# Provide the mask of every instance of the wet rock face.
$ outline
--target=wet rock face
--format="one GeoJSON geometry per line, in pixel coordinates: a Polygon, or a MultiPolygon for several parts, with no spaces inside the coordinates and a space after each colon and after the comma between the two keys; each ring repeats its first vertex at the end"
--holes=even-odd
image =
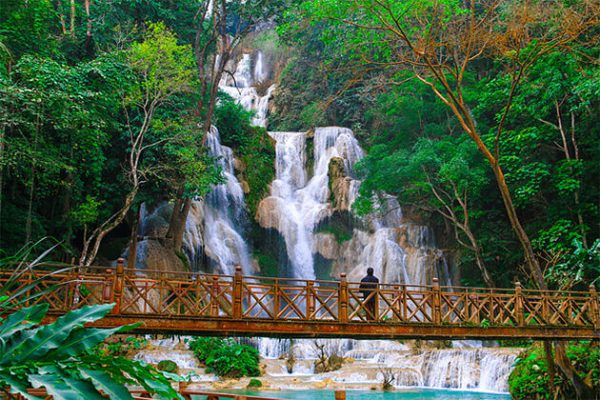
{"type": "Polygon", "coordinates": [[[137,242],[136,268],[155,271],[173,271],[180,272],[189,271],[188,267],[176,253],[172,249],[168,248],[161,243],[161,241],[153,239],[148,239],[137,242]]]}
{"type": "Polygon", "coordinates": [[[339,245],[334,234],[328,233],[317,233],[315,236],[315,252],[321,255],[323,258],[331,260],[336,259],[339,257],[340,246],[339,245]]]}
{"type": "Polygon", "coordinates": [[[329,162],[328,169],[330,199],[334,210],[339,211],[349,211],[351,204],[351,198],[350,194],[352,182],[351,178],[346,176],[344,162],[343,158],[339,157],[332,157],[329,162]]]}
{"type": "Polygon", "coordinates": [[[282,200],[279,198],[270,196],[262,200],[259,204],[257,211],[256,218],[258,223],[262,228],[269,229],[274,229],[278,230],[280,228],[281,218],[281,212],[282,200]]]}

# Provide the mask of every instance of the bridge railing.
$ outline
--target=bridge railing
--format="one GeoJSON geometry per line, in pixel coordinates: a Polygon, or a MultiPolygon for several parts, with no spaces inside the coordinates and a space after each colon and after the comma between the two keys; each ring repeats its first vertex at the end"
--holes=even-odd
{"type": "MultiPolygon", "coordinates": [[[[517,283],[514,289],[455,287],[440,286],[436,278],[431,285],[380,284],[371,289],[361,288],[360,283],[348,282],[344,273],[338,281],[329,281],[243,276],[239,267],[234,275],[217,275],[183,272],[173,272],[138,270],[125,270],[122,260],[113,268],[96,267],[86,268],[75,268],[63,273],[48,273],[52,267],[26,272],[11,290],[14,292],[34,282],[38,283],[28,291],[29,303],[48,302],[52,313],[60,313],[89,304],[116,302],[113,315],[136,316],[158,316],[168,318],[219,318],[235,320],[310,321],[336,323],[374,323],[476,326],[563,326],[600,327],[598,295],[594,286],[588,292],[562,291],[545,291],[524,289],[517,283]]],[[[0,285],[8,281],[8,271],[0,274],[0,285]]]]}

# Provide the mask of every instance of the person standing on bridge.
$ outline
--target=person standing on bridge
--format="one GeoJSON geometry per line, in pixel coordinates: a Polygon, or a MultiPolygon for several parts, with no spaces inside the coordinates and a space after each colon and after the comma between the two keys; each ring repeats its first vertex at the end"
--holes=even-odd
{"type": "Polygon", "coordinates": [[[363,297],[363,303],[365,308],[367,320],[376,320],[377,314],[377,292],[376,290],[379,282],[378,278],[374,276],[374,270],[370,266],[367,270],[367,275],[361,279],[361,282],[359,288],[363,297]]]}

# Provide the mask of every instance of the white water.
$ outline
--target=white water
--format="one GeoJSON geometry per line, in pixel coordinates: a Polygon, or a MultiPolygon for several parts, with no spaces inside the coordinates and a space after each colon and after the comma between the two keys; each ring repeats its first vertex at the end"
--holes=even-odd
{"type": "Polygon", "coordinates": [[[220,144],[218,130],[213,126],[207,136],[207,144],[209,148],[210,154],[218,158],[218,162],[222,169],[226,182],[216,186],[206,197],[204,201],[204,234],[205,242],[204,249],[205,253],[210,259],[213,266],[213,271],[224,274],[233,274],[236,265],[240,265],[244,274],[251,274],[251,264],[248,246],[242,235],[242,225],[246,217],[245,213],[244,194],[241,186],[234,173],[233,162],[233,153],[231,149],[220,144]]]}
{"type": "MultiPolygon", "coordinates": [[[[276,178],[271,185],[270,196],[261,201],[256,218],[262,227],[276,230],[283,239],[290,264],[288,274],[295,278],[316,279],[315,260],[317,255],[331,263],[331,276],[336,279],[341,272],[347,272],[350,281],[360,280],[367,267],[373,267],[383,283],[428,284],[434,276],[447,284],[451,284],[451,270],[441,250],[437,249],[432,229],[406,220],[395,198],[381,194],[377,200],[379,210],[353,226],[350,240],[339,243],[331,233],[318,231],[319,225],[341,212],[349,212],[361,183],[354,178],[353,167],[363,156],[363,152],[349,128],[327,127],[308,132],[269,132],[276,143],[276,178]],[[342,160],[344,177],[335,189],[336,204],[331,203],[329,165],[334,157],[342,160]]],[[[374,383],[381,382],[381,368],[391,368],[398,374],[397,386],[418,386],[496,391],[507,391],[507,377],[516,354],[516,350],[482,348],[479,342],[456,342],[453,349],[428,349],[416,351],[412,345],[389,341],[324,340],[327,351],[355,360],[336,372],[316,375],[312,372],[316,354],[313,340],[256,339],[256,345],[267,365],[267,374],[273,376],[308,376],[307,382],[331,379],[337,382],[353,382],[374,383]],[[290,375],[284,359],[291,353],[296,360],[290,375]]],[[[186,227],[184,247],[193,265],[202,265],[206,256],[211,270],[219,273],[232,274],[234,265],[242,265],[245,274],[253,273],[249,249],[243,233],[246,216],[242,188],[234,173],[232,150],[220,144],[218,132],[214,127],[208,134],[207,141],[211,154],[218,157],[226,179],[224,184],[216,186],[204,201],[194,202],[186,227]]],[[[244,54],[235,69],[236,87],[228,78],[222,81],[221,89],[228,93],[247,109],[256,112],[255,125],[266,126],[270,99],[276,86],[272,85],[264,96],[259,96],[254,85],[267,79],[270,71],[261,52],[252,55],[244,54]]],[[[163,358],[173,358],[183,369],[191,366],[188,356],[164,351],[163,358]]],[[[160,212],[155,211],[142,220],[142,227],[152,225],[148,220],[164,218],[160,212]]],[[[160,352],[151,351],[140,357],[149,362],[158,362],[160,352]]]]}
{"type": "Polygon", "coordinates": [[[270,73],[269,67],[265,61],[263,52],[259,51],[253,54],[249,53],[244,53],[239,61],[235,66],[234,79],[232,79],[228,76],[224,76],[220,83],[219,88],[232,97],[247,110],[254,112],[253,125],[257,126],[266,127],[268,122],[267,118],[269,103],[275,89],[275,85],[269,86],[264,94],[259,94],[255,85],[263,83],[267,81],[270,73]]]}

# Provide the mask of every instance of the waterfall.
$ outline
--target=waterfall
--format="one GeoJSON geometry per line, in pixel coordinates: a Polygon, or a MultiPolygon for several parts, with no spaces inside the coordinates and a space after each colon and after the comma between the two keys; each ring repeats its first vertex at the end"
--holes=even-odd
{"type": "MultiPolygon", "coordinates": [[[[355,165],[363,156],[363,151],[350,128],[324,127],[305,132],[268,132],[276,143],[275,176],[268,195],[258,205],[256,220],[262,229],[277,232],[287,265],[280,265],[280,274],[299,279],[336,278],[344,271],[350,281],[358,281],[371,266],[382,283],[416,285],[430,284],[434,276],[447,285],[452,284],[452,267],[436,244],[436,239],[432,230],[405,217],[395,197],[380,193],[374,199],[375,212],[361,219],[350,211],[360,186],[353,170],[355,165]]],[[[456,341],[450,349],[417,348],[413,342],[330,339],[319,341],[327,351],[354,360],[339,371],[322,375],[337,382],[381,383],[381,368],[392,369],[398,378],[396,386],[408,386],[507,391],[507,378],[519,349],[485,348],[477,341],[456,341]]],[[[205,199],[194,201],[186,223],[184,250],[194,269],[207,264],[210,272],[232,274],[235,265],[241,265],[246,276],[255,273],[244,229],[248,222],[243,189],[234,172],[233,150],[220,144],[219,131],[213,126],[207,134],[207,147],[222,169],[226,182],[215,186],[205,199]]],[[[270,100],[275,92],[275,84],[264,89],[270,75],[269,59],[261,52],[245,53],[232,65],[235,79],[224,77],[219,86],[246,109],[255,112],[253,125],[266,127],[270,100]]],[[[313,340],[305,339],[298,340],[259,338],[252,340],[267,367],[267,376],[309,376],[307,382],[320,379],[314,372],[314,363],[317,353],[313,340]]],[[[172,206],[164,203],[152,211],[144,205],[140,213],[140,231],[142,235],[163,237],[172,206]]],[[[138,356],[148,362],[157,362],[160,352],[153,350],[138,356]]],[[[187,355],[176,353],[176,362],[185,368],[193,366],[187,355]]],[[[139,243],[138,255],[150,250],[148,240],[139,243]]],[[[160,353],[169,359],[169,351],[160,353]]]]}
{"type": "Polygon", "coordinates": [[[235,71],[232,80],[230,76],[224,76],[219,84],[219,88],[233,98],[246,109],[255,113],[252,123],[256,126],[267,127],[267,118],[269,101],[272,97],[276,87],[275,85],[270,85],[263,94],[259,93],[256,85],[261,85],[268,81],[270,71],[262,51],[258,51],[254,55],[250,53],[244,53],[235,67],[235,71]],[[253,56],[256,60],[253,63],[253,56]]]}
{"type": "Polygon", "coordinates": [[[258,83],[262,83],[267,79],[269,71],[266,67],[266,63],[264,61],[264,54],[262,51],[258,51],[257,53],[255,65],[254,70],[254,81],[258,83]]]}
{"type": "MultiPolygon", "coordinates": [[[[248,246],[242,234],[242,227],[246,219],[245,211],[244,194],[241,186],[234,173],[233,162],[233,153],[231,149],[220,144],[218,130],[212,126],[207,136],[207,143],[211,156],[216,157],[225,178],[225,183],[215,186],[204,201],[204,236],[205,240],[204,251],[211,261],[212,269],[215,273],[233,274],[235,265],[240,265],[244,274],[251,274],[251,264],[248,246]]],[[[186,233],[190,231],[186,229],[186,233]]]]}

